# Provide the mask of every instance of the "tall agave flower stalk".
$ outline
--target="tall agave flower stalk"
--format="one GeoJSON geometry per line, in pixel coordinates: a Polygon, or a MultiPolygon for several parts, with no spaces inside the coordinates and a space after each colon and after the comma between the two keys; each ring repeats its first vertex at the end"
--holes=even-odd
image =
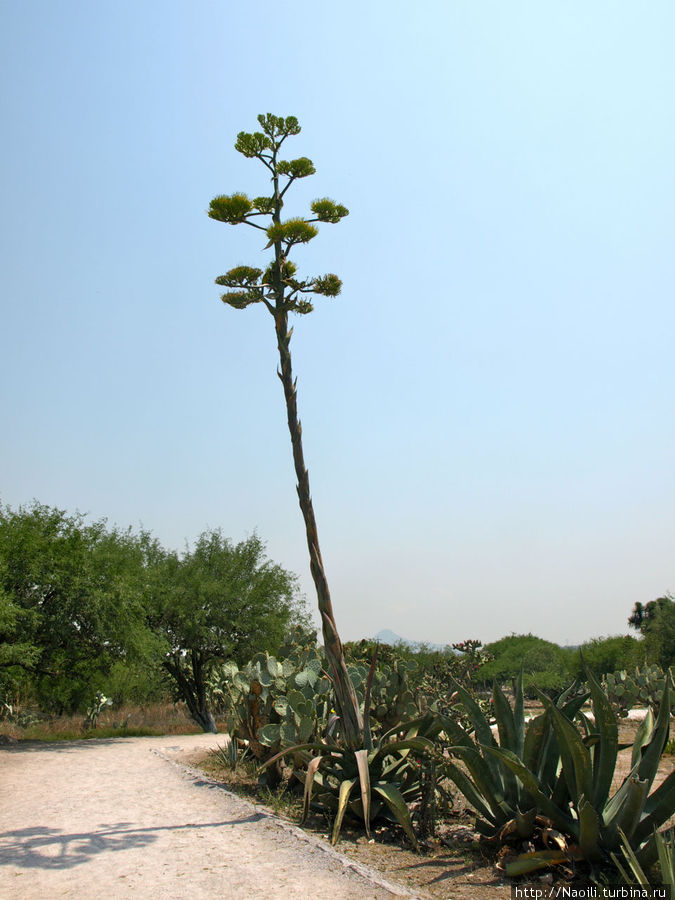
{"type": "Polygon", "coordinates": [[[341,289],[341,280],[334,273],[302,280],[296,277],[296,267],[289,259],[289,252],[296,244],[306,244],[317,235],[316,222],[336,223],[349,213],[347,209],[327,198],[316,200],[310,205],[314,217],[281,219],[285,194],[293,181],[315,174],[313,163],[305,157],[289,160],[280,159],[279,151],[286,138],[301,132],[295,117],[282,118],[269,114],[258,116],[261,132],[239,133],[234,148],[246,157],[259,159],[270,172],[271,194],[251,199],[243,193],[218,196],[211,201],[208,215],[213,219],[235,225],[243,223],[264,232],[268,241],[265,249],[273,248],[274,258],[265,270],[241,265],[216,279],[216,283],[231,289],[222,295],[223,302],[237,310],[262,302],[274,319],[280,363],[278,373],[283,386],[297,482],[298,497],[305,525],[311,573],[316,589],[326,654],[331,672],[344,742],[353,750],[364,745],[363,719],[354,687],[348,674],[323,564],[302,443],[302,429],[297,410],[297,383],[293,376],[290,343],[292,331],[288,324],[289,312],[303,315],[312,311],[311,295],[337,296],[341,289]],[[259,224],[259,217],[267,218],[267,224],[259,224]]]}

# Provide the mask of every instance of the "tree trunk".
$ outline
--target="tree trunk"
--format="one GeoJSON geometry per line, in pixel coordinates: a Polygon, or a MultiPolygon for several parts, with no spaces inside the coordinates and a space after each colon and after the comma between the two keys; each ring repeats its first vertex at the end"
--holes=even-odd
{"type": "MultiPolygon", "coordinates": [[[[193,720],[207,733],[219,733],[216,724],[206,698],[205,686],[202,682],[201,690],[196,676],[192,684],[182,669],[178,659],[173,660],[165,660],[164,666],[176,682],[180,693],[186,704],[193,720]]],[[[198,669],[201,676],[201,666],[198,662],[198,669]]]]}
{"type": "Polygon", "coordinates": [[[287,410],[288,427],[290,432],[299,503],[305,524],[307,542],[310,558],[310,569],[317,593],[325,650],[331,672],[343,737],[350,748],[357,749],[363,746],[363,720],[355,690],[346,667],[342,646],[336,626],[329,590],[320,551],[317,529],[311,497],[308,472],[305,466],[302,444],[302,430],[297,411],[296,383],[293,378],[290,349],[290,336],[287,311],[276,309],[275,322],[280,361],[280,370],[278,374],[283,386],[287,410]]]}
{"type": "Polygon", "coordinates": [[[193,716],[194,719],[204,732],[216,734],[218,733],[218,729],[216,725],[215,720],[211,711],[207,706],[203,712],[193,716]]]}

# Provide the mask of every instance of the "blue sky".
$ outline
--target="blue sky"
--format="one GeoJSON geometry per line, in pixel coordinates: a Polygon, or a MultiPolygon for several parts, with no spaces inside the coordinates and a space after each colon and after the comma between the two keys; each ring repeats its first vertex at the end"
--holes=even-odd
{"type": "Polygon", "coordinates": [[[312,158],[318,173],[288,194],[288,213],[301,215],[314,197],[329,196],[350,208],[350,216],[295,253],[301,272],[338,272],[345,284],[340,298],[320,300],[313,315],[296,319],[292,346],[305,444],[322,547],[340,631],[348,640],[389,628],[412,639],[445,642],[529,632],[563,643],[624,631],[631,606],[675,590],[673,420],[675,69],[672,53],[675,9],[670,2],[442,2],[362,4],[179,2],[35,3],[0,3],[2,279],[0,498],[14,507],[32,500],[153,531],[167,546],[180,548],[206,528],[219,527],[236,541],[257,529],[272,558],[298,573],[309,601],[314,602],[297,499],[271,320],[259,306],[240,312],[223,307],[213,279],[236,264],[265,261],[256,232],[211,221],[204,212],[214,194],[266,191],[265,169],[232,150],[238,130],[254,130],[259,112],[297,116],[303,128],[288,153],[312,158]]]}

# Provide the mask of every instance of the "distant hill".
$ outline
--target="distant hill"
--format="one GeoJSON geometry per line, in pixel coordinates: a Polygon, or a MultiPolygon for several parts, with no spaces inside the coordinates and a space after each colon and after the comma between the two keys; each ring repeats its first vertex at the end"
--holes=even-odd
{"type": "MultiPolygon", "coordinates": [[[[372,639],[384,644],[394,645],[402,643],[414,650],[419,648],[423,642],[413,641],[401,636],[389,629],[382,629],[370,639],[372,639]]],[[[429,642],[424,644],[432,650],[443,650],[445,645],[429,642]]]]}

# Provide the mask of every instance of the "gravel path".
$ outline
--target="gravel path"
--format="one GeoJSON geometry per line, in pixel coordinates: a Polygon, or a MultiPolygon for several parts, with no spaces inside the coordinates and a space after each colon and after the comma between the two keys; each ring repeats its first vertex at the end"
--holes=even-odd
{"type": "Polygon", "coordinates": [[[155,738],[131,738],[52,744],[21,744],[0,748],[0,900],[55,900],[62,897],[83,900],[212,900],[216,898],[264,898],[268,900],[391,900],[411,893],[338,854],[326,844],[237,797],[197,773],[179,764],[181,753],[215,745],[222,736],[192,735],[155,738]]]}

